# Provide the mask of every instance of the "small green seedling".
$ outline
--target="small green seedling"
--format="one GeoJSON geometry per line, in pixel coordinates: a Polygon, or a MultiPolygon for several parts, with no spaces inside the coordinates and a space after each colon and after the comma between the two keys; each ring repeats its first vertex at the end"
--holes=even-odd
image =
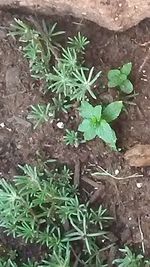
{"type": "Polygon", "coordinates": [[[82,35],[80,34],[82,33],[78,32],[77,36],[76,36],[72,38],[69,37],[68,39],[68,43],[70,47],[75,49],[77,53],[81,53],[84,54],[85,48],[88,43],[89,45],[89,40],[87,39],[88,38],[82,35]]]}
{"type": "Polygon", "coordinates": [[[85,143],[85,141],[81,139],[78,135],[78,132],[76,132],[73,130],[68,130],[67,128],[66,133],[66,135],[64,137],[64,141],[66,145],[71,145],[69,146],[76,147],[76,148],[80,145],[78,144],[85,143]]]}
{"type": "Polygon", "coordinates": [[[140,255],[140,254],[136,256],[126,245],[124,249],[120,249],[120,251],[126,256],[123,258],[117,259],[113,261],[113,264],[117,264],[118,267],[143,267],[147,265],[143,264],[147,262],[143,261],[143,255],[140,255]]]}
{"type": "Polygon", "coordinates": [[[52,121],[54,117],[54,109],[50,104],[49,102],[47,105],[43,104],[39,104],[36,106],[31,106],[32,109],[30,113],[27,118],[30,120],[33,120],[34,124],[34,129],[35,129],[41,124],[45,122],[46,122],[51,119],[52,121]]]}
{"type": "Polygon", "coordinates": [[[108,86],[111,88],[115,87],[119,87],[121,91],[127,94],[130,94],[133,90],[133,85],[129,79],[128,78],[129,75],[131,71],[132,67],[132,63],[126,63],[128,64],[124,64],[120,69],[113,69],[108,72],[108,86]]]}
{"type": "Polygon", "coordinates": [[[113,103],[107,105],[103,110],[101,105],[98,105],[94,107],[92,105],[85,101],[84,103],[83,101],[79,110],[80,114],[83,119],[82,123],[80,124],[78,129],[79,131],[84,133],[84,139],[87,140],[91,140],[95,138],[97,136],[100,138],[107,144],[111,147],[116,150],[116,139],[117,141],[116,135],[114,131],[109,124],[111,122],[116,119],[119,115],[123,107],[123,105],[122,101],[111,102],[113,103]]]}
{"type": "Polygon", "coordinates": [[[73,130],[66,130],[66,135],[64,137],[64,141],[66,145],[70,145],[70,146],[78,148],[76,147],[78,147],[80,142],[78,138],[78,133],[73,130]]]}

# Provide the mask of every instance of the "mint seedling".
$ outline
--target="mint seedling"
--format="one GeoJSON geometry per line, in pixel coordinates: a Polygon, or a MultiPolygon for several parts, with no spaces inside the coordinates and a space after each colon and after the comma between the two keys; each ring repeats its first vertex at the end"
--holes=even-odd
{"type": "Polygon", "coordinates": [[[127,94],[130,94],[133,90],[133,86],[131,82],[128,78],[129,75],[131,71],[132,67],[132,63],[127,63],[122,66],[122,68],[118,69],[113,69],[108,72],[108,86],[111,88],[115,87],[119,87],[121,91],[127,94]]]}
{"type": "Polygon", "coordinates": [[[80,114],[83,119],[82,123],[80,124],[78,129],[79,131],[84,133],[84,139],[87,140],[91,140],[95,138],[97,136],[100,138],[107,144],[111,147],[116,150],[116,140],[117,140],[115,132],[111,127],[109,123],[116,119],[119,115],[122,109],[123,105],[122,101],[117,101],[112,103],[108,105],[103,110],[101,105],[98,105],[94,107],[92,105],[85,101],[84,103],[83,101],[79,110],[80,114]]]}

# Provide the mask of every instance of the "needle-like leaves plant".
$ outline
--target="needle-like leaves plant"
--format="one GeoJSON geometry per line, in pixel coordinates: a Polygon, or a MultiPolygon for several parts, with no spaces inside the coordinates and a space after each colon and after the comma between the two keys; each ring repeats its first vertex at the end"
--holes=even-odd
{"type": "Polygon", "coordinates": [[[137,255],[130,250],[126,245],[124,249],[120,249],[120,252],[122,252],[124,256],[124,257],[119,259],[115,259],[113,262],[113,264],[117,265],[119,267],[146,267],[150,266],[150,262],[144,260],[144,259],[143,255],[139,254],[137,255]]]}
{"type": "Polygon", "coordinates": [[[44,122],[46,122],[50,120],[53,121],[54,116],[55,112],[54,111],[54,107],[50,105],[50,103],[46,104],[48,105],[43,104],[39,104],[36,106],[31,106],[31,110],[32,109],[30,113],[27,118],[32,121],[33,121],[34,125],[34,129],[36,129],[38,125],[44,122]]]}
{"type": "Polygon", "coordinates": [[[82,138],[79,138],[78,133],[78,132],[73,131],[75,130],[66,130],[66,135],[64,137],[64,141],[66,145],[71,145],[69,146],[76,147],[76,149],[79,145],[80,144],[84,142],[85,141],[80,139],[82,138]]]}
{"type": "Polygon", "coordinates": [[[36,78],[37,79],[45,79],[45,75],[50,72],[50,62],[52,58],[52,56],[56,59],[58,60],[58,50],[57,43],[55,40],[56,37],[63,34],[65,32],[60,31],[56,31],[56,23],[53,25],[47,26],[46,22],[43,19],[41,24],[36,21],[33,19],[31,19],[30,23],[26,23],[19,19],[15,19],[15,23],[11,25],[11,30],[10,35],[19,37],[19,41],[23,44],[23,48],[24,56],[29,60],[29,64],[32,76],[36,78]]]}
{"type": "MultiPolygon", "coordinates": [[[[51,258],[42,263],[40,266],[55,266],[54,263],[59,267],[63,266],[68,267],[70,263],[70,257],[76,241],[78,247],[83,247],[83,252],[80,256],[81,261],[94,261],[95,257],[90,260],[93,250],[95,254],[95,246],[98,237],[99,244],[97,247],[98,250],[103,247],[102,239],[105,240],[107,233],[102,225],[105,217],[105,221],[110,220],[110,218],[105,215],[106,211],[100,208],[101,212],[90,208],[88,202],[87,204],[81,203],[76,189],[70,182],[70,171],[65,167],[59,171],[55,169],[53,170],[43,167],[40,171],[39,169],[26,164],[24,167],[20,166],[20,175],[15,177],[12,183],[8,182],[4,179],[0,179],[0,226],[8,235],[12,234],[14,238],[19,237],[23,239],[25,243],[35,243],[41,246],[46,246],[51,256],[51,258]]],[[[32,266],[32,261],[29,266],[32,266]]]]}

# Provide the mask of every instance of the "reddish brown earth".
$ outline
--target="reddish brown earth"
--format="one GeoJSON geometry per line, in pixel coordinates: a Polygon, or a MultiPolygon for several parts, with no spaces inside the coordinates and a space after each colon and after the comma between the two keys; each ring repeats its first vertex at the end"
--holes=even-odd
{"type": "MultiPolygon", "coordinates": [[[[118,245],[127,244],[141,248],[141,227],[144,237],[144,242],[146,254],[150,256],[150,167],[140,168],[130,167],[124,159],[124,152],[132,146],[139,143],[144,144],[150,144],[150,52],[149,48],[150,42],[149,38],[150,24],[150,20],[146,20],[135,27],[123,33],[115,33],[99,27],[92,23],[83,21],[82,24],[75,24],[75,19],[67,17],[65,19],[53,18],[58,24],[62,30],[66,30],[68,35],[72,35],[80,30],[85,35],[89,38],[90,44],[86,56],[89,66],[95,66],[97,70],[102,70],[103,74],[102,81],[106,83],[105,75],[108,70],[114,67],[118,67],[122,64],[131,61],[133,64],[132,81],[134,85],[135,92],[140,94],[129,101],[133,103],[126,105],[127,112],[124,112],[114,125],[118,138],[118,145],[121,149],[121,152],[112,152],[98,139],[87,143],[73,149],[65,145],[63,141],[64,130],[57,129],[56,121],[52,124],[46,124],[34,130],[31,124],[27,119],[30,105],[45,101],[40,90],[40,84],[31,79],[27,62],[19,49],[19,44],[10,37],[7,36],[8,28],[13,19],[13,15],[1,12],[0,17],[0,126],[0,177],[11,178],[16,172],[17,164],[31,163],[31,164],[44,159],[55,158],[62,162],[67,164],[73,169],[78,167],[76,161],[80,160],[81,174],[81,186],[87,189],[89,193],[93,193],[92,178],[91,174],[97,170],[97,166],[100,166],[114,175],[116,172],[120,178],[124,178],[132,175],[136,173],[144,176],[138,178],[134,177],[120,180],[107,176],[102,176],[96,179],[100,184],[99,193],[96,197],[97,201],[107,207],[110,214],[114,217],[115,221],[112,229],[117,239],[118,245]],[[84,180],[89,178],[88,182],[84,180]]],[[[71,128],[76,130],[79,122],[77,117],[73,112],[67,115],[62,114],[61,119],[64,123],[66,128],[71,128]]],[[[113,97],[113,92],[105,93],[103,89],[99,92],[100,99],[107,100],[113,97]]]]}

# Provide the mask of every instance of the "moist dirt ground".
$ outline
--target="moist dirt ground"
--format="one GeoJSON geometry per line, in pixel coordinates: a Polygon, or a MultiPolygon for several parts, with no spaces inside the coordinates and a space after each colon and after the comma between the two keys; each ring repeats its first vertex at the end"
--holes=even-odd
{"type": "MultiPolygon", "coordinates": [[[[136,144],[150,144],[150,33],[150,20],[146,20],[142,22],[137,26],[123,33],[115,33],[99,27],[93,23],[89,22],[76,20],[69,17],[62,18],[52,17],[48,18],[50,22],[57,21],[60,29],[66,31],[66,36],[73,36],[80,30],[90,41],[86,55],[86,60],[89,66],[95,66],[96,70],[102,70],[102,83],[99,87],[99,98],[107,103],[115,98],[115,92],[105,91],[102,85],[106,85],[106,75],[107,71],[128,62],[133,62],[133,69],[131,78],[137,96],[130,99],[124,99],[127,103],[126,110],[114,124],[118,139],[118,145],[121,149],[120,152],[113,152],[98,139],[81,145],[77,148],[72,148],[65,145],[63,139],[65,129],[72,129],[77,130],[79,119],[73,110],[66,114],[62,114],[51,124],[47,123],[33,130],[33,125],[26,119],[30,109],[30,105],[34,105],[43,102],[48,102],[48,97],[43,96],[42,91],[42,84],[36,81],[31,78],[27,60],[23,56],[18,42],[7,35],[10,23],[12,23],[15,16],[23,18],[21,16],[8,13],[0,12],[0,176],[10,180],[17,171],[17,165],[26,163],[35,164],[41,160],[50,159],[57,159],[59,162],[67,164],[75,172],[74,179],[76,180],[80,179],[80,187],[90,199],[91,202],[98,202],[108,209],[110,215],[114,217],[114,222],[111,230],[114,235],[114,239],[120,248],[124,243],[140,249],[144,249],[147,256],[150,256],[150,167],[142,168],[136,168],[130,167],[124,159],[124,152],[132,146],[136,144]],[[116,179],[108,175],[104,176],[93,177],[92,173],[96,172],[99,167],[101,167],[109,172],[109,173],[123,179],[116,179]],[[64,129],[59,129],[56,124],[60,119],[64,124],[64,129]],[[129,178],[126,177],[135,175],[129,178]]],[[[16,245],[2,234],[0,234],[1,247],[13,244],[13,248],[17,249],[23,258],[27,258],[31,256],[30,254],[39,255],[39,248],[34,247],[26,249],[21,242],[16,245]]]]}

